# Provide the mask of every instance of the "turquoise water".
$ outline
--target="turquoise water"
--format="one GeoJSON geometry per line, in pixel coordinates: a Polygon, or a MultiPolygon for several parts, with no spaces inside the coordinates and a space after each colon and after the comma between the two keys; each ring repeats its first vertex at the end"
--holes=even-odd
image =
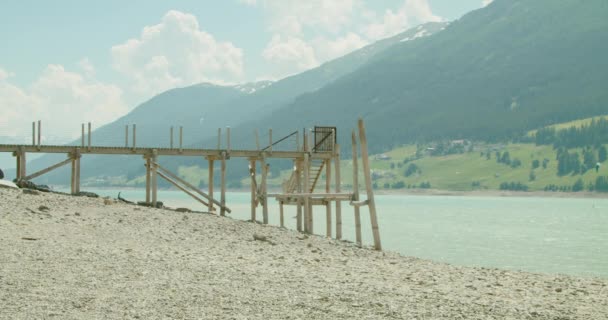
{"type": "MultiPolygon", "coordinates": [[[[377,195],[376,200],[382,241],[384,249],[407,255],[460,265],[494,267],[545,273],[557,273],[608,278],[608,199],[543,198],[523,197],[412,196],[397,195],[377,195]]],[[[245,220],[250,219],[250,194],[229,192],[227,196],[227,203],[233,212],[230,217],[245,220]]],[[[159,200],[172,207],[186,207],[196,210],[206,210],[202,206],[180,191],[159,191],[159,200]]],[[[352,207],[344,202],[342,212],[344,223],[343,233],[346,240],[354,240],[354,220],[352,207]]],[[[315,233],[325,235],[325,208],[316,207],[314,215],[315,233]]],[[[363,242],[372,245],[371,230],[368,211],[362,207],[363,242]]],[[[270,224],[279,225],[279,204],[271,200],[269,210],[270,224]]],[[[295,230],[295,207],[285,206],[285,219],[287,227],[295,230]]],[[[132,200],[144,200],[144,190],[127,190],[122,192],[122,197],[132,200]]],[[[103,195],[117,197],[118,190],[89,190],[103,195]]],[[[257,220],[261,220],[261,208],[258,208],[257,220]]]]}

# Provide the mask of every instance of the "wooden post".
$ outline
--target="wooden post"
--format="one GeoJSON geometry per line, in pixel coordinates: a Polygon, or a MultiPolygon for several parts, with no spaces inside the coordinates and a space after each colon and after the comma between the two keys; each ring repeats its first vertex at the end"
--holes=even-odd
{"type": "Polygon", "coordinates": [[[133,124],[132,127],[133,134],[132,135],[132,147],[134,151],[136,148],[136,124],[133,124]]]}
{"type": "Polygon", "coordinates": [[[272,153],[273,145],[272,134],[272,130],[270,127],[269,132],[269,152],[272,153]]]}
{"type": "Polygon", "coordinates": [[[32,123],[32,145],[35,146],[36,144],[36,125],[35,121],[33,122],[32,123]]]}
{"type": "MultiPolygon", "coordinates": [[[[358,202],[360,197],[359,196],[358,166],[358,154],[357,149],[356,134],[354,130],[352,132],[352,145],[353,167],[353,201],[358,202]]],[[[354,206],[355,221],[356,237],[356,242],[358,246],[362,246],[361,226],[360,211],[360,206],[354,206]]]]}
{"type": "Polygon", "coordinates": [[[151,201],[151,162],[150,155],[145,155],[144,157],[146,161],[146,204],[150,205],[151,201]]]}
{"type": "Polygon", "coordinates": [[[38,120],[38,144],[37,142],[38,148],[40,148],[41,144],[41,120],[38,120]]]}
{"type": "MultiPolygon", "coordinates": [[[[301,179],[302,175],[301,166],[302,168],[302,163],[300,159],[295,159],[296,181],[297,187],[296,192],[298,193],[302,193],[302,183],[301,179]]],[[[301,232],[303,231],[302,226],[303,228],[302,202],[301,204],[302,199],[298,198],[297,207],[297,213],[296,217],[297,221],[297,231],[301,232]]]]}
{"type": "MultiPolygon", "coordinates": [[[[208,191],[209,197],[213,199],[214,179],[214,158],[209,156],[208,161],[208,191]]],[[[209,212],[214,212],[213,201],[209,201],[209,205],[208,208],[209,212]]]]}
{"type": "Polygon", "coordinates": [[[221,148],[221,128],[218,128],[218,135],[217,146],[217,150],[220,150],[221,148]]]}
{"type": "Polygon", "coordinates": [[[76,184],[75,180],[76,174],[76,159],[74,154],[71,154],[71,194],[74,195],[76,194],[76,184]]]}
{"type": "MultiPolygon", "coordinates": [[[[334,159],[335,163],[335,193],[341,193],[341,182],[340,159],[340,152],[339,145],[335,143],[335,155],[334,159]]],[[[336,239],[342,239],[342,224],[341,205],[341,201],[336,201],[336,239]]]]}
{"type": "Polygon", "coordinates": [[[221,216],[225,216],[225,212],[226,212],[225,208],[226,194],[226,156],[225,152],[222,152],[221,165],[221,197],[220,202],[221,200],[221,207],[220,214],[221,216]]]}
{"type": "Polygon", "coordinates": [[[280,210],[280,227],[283,228],[284,228],[284,206],[282,201],[279,202],[280,210]]]}
{"type": "Polygon", "coordinates": [[[91,149],[91,122],[88,122],[88,149],[86,150],[90,151],[91,149]]]}
{"type": "Polygon", "coordinates": [[[231,128],[229,127],[226,128],[227,134],[227,150],[229,154],[231,150],[231,128]]]}
{"type": "Polygon", "coordinates": [[[183,149],[183,126],[180,126],[179,135],[179,152],[181,153],[183,149]]]}
{"type": "MultiPolygon", "coordinates": [[[[303,181],[304,192],[309,193],[309,167],[310,167],[307,141],[307,137],[305,133],[304,139],[305,137],[305,149],[303,165],[304,174],[303,181]]],[[[304,229],[306,233],[312,233],[311,220],[311,208],[309,205],[309,197],[304,197],[304,229]]]]}
{"type": "Polygon", "coordinates": [[[76,171],[75,174],[75,194],[78,194],[80,191],[80,185],[81,165],[81,156],[80,149],[76,149],[75,156],[76,171]]]}
{"type": "Polygon", "coordinates": [[[252,222],[256,222],[256,192],[256,187],[253,182],[255,180],[256,170],[256,160],[254,159],[250,159],[250,173],[252,181],[251,186],[251,220],[252,222]]]}
{"type": "Polygon", "coordinates": [[[81,147],[84,148],[85,144],[85,126],[83,122],[81,125],[81,147]]]}
{"type": "Polygon", "coordinates": [[[267,190],[267,186],[268,164],[267,166],[266,161],[265,157],[262,157],[261,162],[262,177],[261,188],[262,195],[263,215],[263,222],[264,224],[268,224],[268,211],[267,190]]]}
{"type": "Polygon", "coordinates": [[[359,137],[361,145],[361,151],[363,166],[365,182],[367,191],[367,195],[368,207],[370,212],[370,216],[374,241],[374,248],[377,250],[382,250],[378,224],[375,204],[373,191],[372,186],[370,166],[369,162],[367,146],[366,134],[363,119],[360,118],[358,122],[359,132],[359,137]]]}
{"type": "Polygon", "coordinates": [[[173,149],[174,143],[174,139],[173,126],[171,126],[170,129],[170,148],[173,149]]]}
{"type": "MultiPolygon", "coordinates": [[[[332,218],[331,201],[328,200],[326,204],[326,236],[330,238],[332,237],[332,218]]],[[[331,191],[331,159],[325,160],[326,162],[326,193],[330,193],[331,191]]],[[[336,201],[337,203],[340,201],[336,201]]]]}
{"type": "Polygon", "coordinates": [[[158,188],[157,179],[157,168],[155,164],[153,164],[157,162],[157,151],[155,148],[152,152],[152,161],[151,166],[152,168],[151,173],[152,191],[151,189],[152,197],[152,206],[156,208],[157,204],[157,192],[158,188]]]}
{"type": "Polygon", "coordinates": [[[22,147],[19,147],[18,151],[15,152],[14,155],[16,158],[16,180],[20,180],[25,178],[26,176],[26,154],[22,147]]]}
{"type": "Polygon", "coordinates": [[[128,148],[129,136],[129,130],[128,125],[129,124],[125,125],[125,148],[128,148]]]}

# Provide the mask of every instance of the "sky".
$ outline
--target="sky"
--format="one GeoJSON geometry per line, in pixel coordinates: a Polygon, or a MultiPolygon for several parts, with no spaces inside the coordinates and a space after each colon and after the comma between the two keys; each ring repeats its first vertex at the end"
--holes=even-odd
{"type": "Polygon", "coordinates": [[[491,0],[201,0],[154,1],[150,0],[114,0],[94,1],[72,0],[37,1],[29,0],[8,0],[0,2],[0,143],[31,140],[31,121],[42,120],[44,124],[43,142],[64,142],[79,135],[80,123],[92,121],[95,127],[117,119],[151,97],[169,89],[204,82],[228,85],[269,79],[275,80],[307,70],[369,44],[428,21],[452,21],[471,11],[487,5],[491,0]]]}

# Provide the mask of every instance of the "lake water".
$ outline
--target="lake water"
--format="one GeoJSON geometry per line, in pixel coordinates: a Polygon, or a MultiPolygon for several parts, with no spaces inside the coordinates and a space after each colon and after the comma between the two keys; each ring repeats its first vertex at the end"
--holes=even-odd
{"type": "MultiPolygon", "coordinates": [[[[417,257],[459,265],[493,267],[544,273],[557,273],[608,278],[608,199],[548,198],[520,197],[496,197],[376,195],[380,231],[384,250],[396,251],[404,255],[417,257]]],[[[231,218],[250,220],[250,194],[231,192],[227,194],[227,204],[232,210],[231,218]]],[[[186,207],[196,210],[206,210],[199,204],[180,191],[158,191],[159,200],[171,207],[186,207]]],[[[343,237],[354,242],[355,236],[353,210],[347,203],[343,203],[343,237]]],[[[368,210],[364,207],[361,211],[364,244],[372,245],[372,238],[368,210]]],[[[315,234],[325,234],[325,208],[317,207],[314,214],[315,234]]],[[[279,204],[272,199],[269,209],[270,224],[279,225],[279,204]]],[[[144,199],[144,190],[123,190],[121,196],[129,200],[140,201],[144,199]]],[[[295,207],[285,205],[285,221],[288,228],[295,229],[295,207]]],[[[88,190],[104,196],[117,197],[118,190],[88,190]]],[[[260,221],[262,211],[260,206],[257,217],[260,221]]]]}

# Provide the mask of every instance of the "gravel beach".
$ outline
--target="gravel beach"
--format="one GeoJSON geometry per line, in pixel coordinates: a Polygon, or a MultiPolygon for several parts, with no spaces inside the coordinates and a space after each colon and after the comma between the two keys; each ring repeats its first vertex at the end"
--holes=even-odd
{"type": "Polygon", "coordinates": [[[109,200],[44,193],[31,194],[15,189],[0,189],[0,319],[548,319],[555,320],[578,319],[608,319],[608,279],[581,278],[481,268],[460,267],[356,247],[352,244],[316,236],[307,236],[293,231],[199,213],[186,213],[128,205],[109,200]]]}

